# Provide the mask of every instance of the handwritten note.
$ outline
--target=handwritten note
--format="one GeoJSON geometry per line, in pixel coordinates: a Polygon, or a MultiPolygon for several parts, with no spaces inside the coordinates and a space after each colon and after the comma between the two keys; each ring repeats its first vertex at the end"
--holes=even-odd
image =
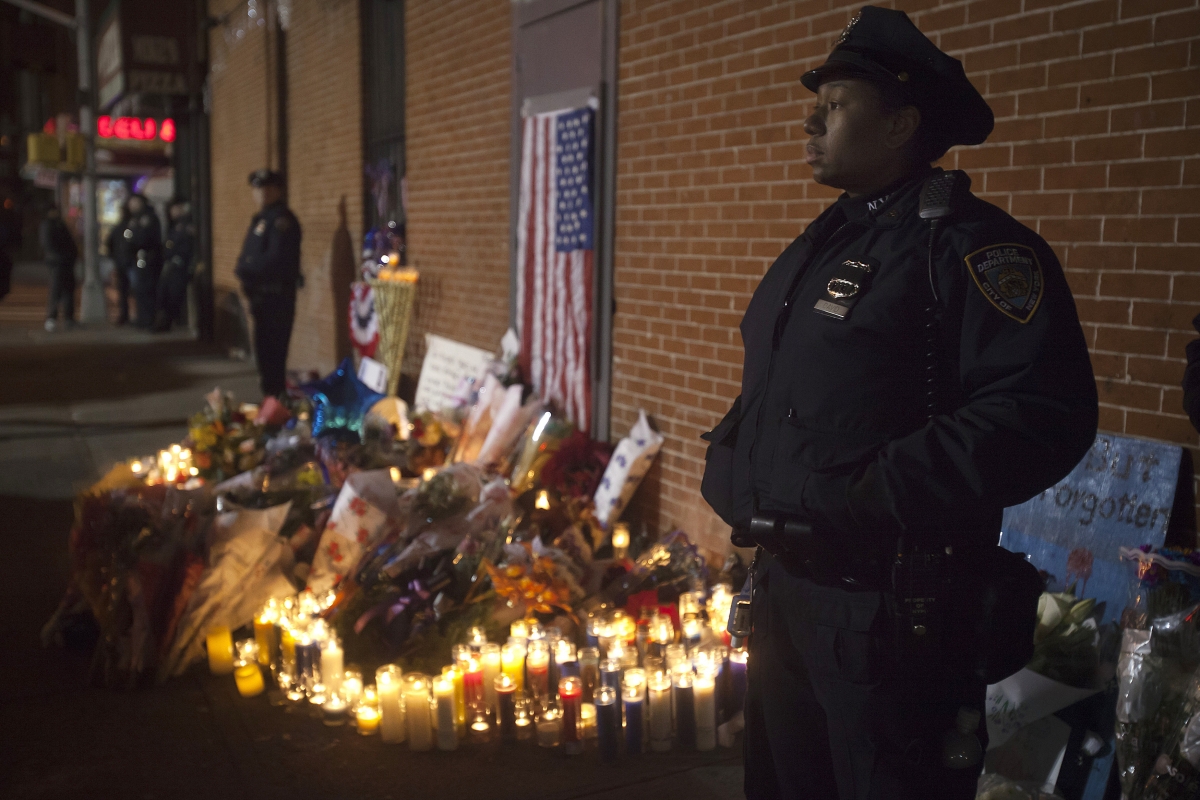
{"type": "Polygon", "coordinates": [[[494,356],[490,352],[432,334],[426,334],[426,353],[419,377],[413,406],[418,412],[427,410],[436,411],[453,405],[463,380],[481,380],[494,356]]]}

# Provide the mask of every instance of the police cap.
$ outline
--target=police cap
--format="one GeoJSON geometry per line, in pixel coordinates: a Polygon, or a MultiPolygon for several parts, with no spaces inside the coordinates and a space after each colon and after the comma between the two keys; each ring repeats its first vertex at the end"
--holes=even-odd
{"type": "Polygon", "coordinates": [[[954,145],[972,145],[984,142],[994,127],[994,115],[987,103],[967,78],[960,61],[942,52],[912,23],[904,12],[865,5],[847,25],[825,63],[801,76],[802,85],[815,92],[821,83],[840,77],[868,80],[919,109],[928,125],[922,125],[944,150],[954,145]]]}
{"type": "Polygon", "coordinates": [[[266,168],[253,171],[249,177],[249,184],[255,188],[262,188],[268,186],[274,186],[281,187],[283,184],[283,176],[278,172],[266,168]]]}

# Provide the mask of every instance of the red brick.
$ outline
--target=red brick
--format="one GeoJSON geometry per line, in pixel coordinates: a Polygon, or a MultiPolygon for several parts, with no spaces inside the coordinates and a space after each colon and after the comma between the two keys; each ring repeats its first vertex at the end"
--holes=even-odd
{"type": "Polygon", "coordinates": [[[1106,50],[1131,47],[1152,42],[1152,24],[1150,20],[1141,20],[1132,22],[1090,29],[1085,31],[1082,50],[1086,54],[1106,50]]]}
{"type": "Polygon", "coordinates": [[[1115,0],[1099,0],[1091,2],[1058,9],[1053,12],[1053,29],[1057,31],[1074,31],[1113,22],[1117,19],[1117,15],[1119,3],[1115,0]]]}
{"type": "Polygon", "coordinates": [[[1136,381],[1161,385],[1176,385],[1180,381],[1186,362],[1171,358],[1153,358],[1130,356],[1127,360],[1129,377],[1136,381]]]}
{"type": "Polygon", "coordinates": [[[1127,135],[1098,138],[1083,139],[1075,142],[1074,151],[1074,159],[1076,163],[1134,159],[1142,157],[1142,135],[1127,135]]]}
{"type": "Polygon", "coordinates": [[[1104,192],[1078,192],[1073,195],[1071,210],[1073,214],[1082,215],[1106,215],[1110,214],[1125,215],[1137,214],[1139,205],[1139,194],[1135,191],[1106,191],[1104,192]]]}
{"type": "Polygon", "coordinates": [[[1155,356],[1161,356],[1165,354],[1167,338],[1166,332],[1118,327],[1099,326],[1097,330],[1095,349],[1100,351],[1155,356]]]}
{"type": "Polygon", "coordinates": [[[1165,160],[1161,161],[1145,161],[1117,164],[1111,164],[1109,168],[1109,185],[1114,187],[1137,186],[1178,186],[1180,181],[1181,167],[1181,160],[1165,160]]]}
{"type": "Polygon", "coordinates": [[[1125,433],[1164,441],[1196,445],[1198,435],[1184,415],[1174,416],[1131,410],[1126,413],[1126,428],[1125,433]]]}
{"type": "MultiPolygon", "coordinates": [[[[1174,101],[1111,109],[1111,124],[1113,132],[1135,131],[1182,126],[1184,122],[1185,103],[1174,101]]],[[[1161,155],[1176,155],[1176,153],[1165,153],[1161,155]]]]}
{"type": "Polygon", "coordinates": [[[1152,95],[1154,100],[1194,97],[1200,93],[1200,79],[1195,68],[1157,74],[1152,77],[1152,95]]]}
{"type": "Polygon", "coordinates": [[[1097,380],[1097,387],[1100,403],[1127,408],[1134,408],[1149,411],[1159,411],[1162,391],[1159,387],[1120,382],[1112,380],[1097,380]]]}
{"type": "Polygon", "coordinates": [[[1166,302],[1149,302],[1135,301],[1133,305],[1132,322],[1133,326],[1160,328],[1178,331],[1185,331],[1195,334],[1191,322],[1197,311],[1194,307],[1166,302]]]}
{"type": "Polygon", "coordinates": [[[1158,45],[1115,53],[1114,73],[1120,76],[1184,69],[1188,66],[1188,44],[1183,42],[1166,45],[1158,45]]]}
{"type": "MultiPolygon", "coordinates": [[[[1104,242],[1156,242],[1173,241],[1175,221],[1169,218],[1137,217],[1131,218],[1115,217],[1106,219],[1104,225],[1104,242]]],[[[1149,296],[1136,294],[1130,296],[1149,296]]]]}

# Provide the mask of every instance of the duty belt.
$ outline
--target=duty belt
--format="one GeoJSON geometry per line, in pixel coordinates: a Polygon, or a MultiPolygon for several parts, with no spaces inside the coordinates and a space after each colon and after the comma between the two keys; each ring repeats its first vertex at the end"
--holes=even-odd
{"type": "Polygon", "coordinates": [[[759,514],[752,517],[749,527],[735,527],[731,536],[732,543],[740,547],[759,546],[788,568],[802,571],[814,579],[822,582],[831,581],[854,587],[880,589],[886,585],[889,562],[893,548],[881,547],[877,543],[855,542],[847,543],[846,539],[816,529],[808,522],[793,516],[782,514],[759,514]]]}

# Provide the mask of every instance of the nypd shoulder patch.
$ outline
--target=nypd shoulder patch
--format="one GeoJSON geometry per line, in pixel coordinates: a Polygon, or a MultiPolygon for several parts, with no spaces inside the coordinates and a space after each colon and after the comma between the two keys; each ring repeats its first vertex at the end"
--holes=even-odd
{"type": "Polygon", "coordinates": [[[980,290],[990,303],[1007,316],[1023,324],[1029,322],[1037,311],[1044,292],[1044,277],[1040,263],[1033,249],[1027,246],[1014,243],[1004,243],[987,246],[966,256],[964,260],[973,279],[980,290]]]}

